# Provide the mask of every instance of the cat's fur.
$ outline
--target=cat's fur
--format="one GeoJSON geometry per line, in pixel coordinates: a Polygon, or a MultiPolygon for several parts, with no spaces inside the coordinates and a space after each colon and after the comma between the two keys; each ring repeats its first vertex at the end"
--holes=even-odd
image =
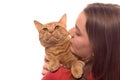
{"type": "Polygon", "coordinates": [[[61,19],[57,22],[51,22],[46,24],[42,24],[39,22],[35,20],[34,23],[39,33],[39,39],[41,43],[45,48],[45,52],[48,57],[49,57],[50,61],[49,60],[49,65],[48,69],[51,71],[55,71],[59,68],[60,64],[61,64],[67,68],[71,69],[71,71],[72,75],[76,78],[80,78],[83,72],[84,62],[77,59],[77,57],[76,57],[71,53],[70,48],[70,37],[66,29],[66,14],[64,14],[61,19]]]}

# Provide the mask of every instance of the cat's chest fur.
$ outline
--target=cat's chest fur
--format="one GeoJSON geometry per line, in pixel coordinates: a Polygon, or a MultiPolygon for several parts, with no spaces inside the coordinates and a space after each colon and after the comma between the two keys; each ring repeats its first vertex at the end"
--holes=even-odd
{"type": "Polygon", "coordinates": [[[56,60],[60,63],[64,65],[62,66],[67,66],[65,67],[70,68],[70,65],[67,64],[70,63],[70,59],[73,59],[71,57],[72,55],[70,49],[70,43],[69,39],[71,38],[67,37],[63,42],[63,39],[60,43],[50,46],[51,47],[46,47],[45,50],[46,55],[49,56],[50,60],[53,60],[51,59],[56,60]]]}
{"type": "Polygon", "coordinates": [[[45,50],[46,54],[49,54],[47,55],[51,54],[57,57],[57,55],[59,59],[60,56],[64,56],[68,51],[69,50],[70,52],[69,45],[70,47],[70,43],[69,39],[71,38],[68,37],[64,40],[63,40],[56,44],[52,45],[48,47],[45,47],[45,50]]]}

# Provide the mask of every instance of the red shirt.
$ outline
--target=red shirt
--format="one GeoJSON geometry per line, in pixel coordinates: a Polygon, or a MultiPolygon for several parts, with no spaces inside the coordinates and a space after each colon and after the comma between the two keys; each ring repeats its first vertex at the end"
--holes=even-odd
{"type": "Polygon", "coordinates": [[[73,78],[71,73],[70,70],[63,67],[61,67],[55,72],[49,72],[41,79],[44,80],[72,80],[72,78],[73,78]]]}
{"type": "MultiPolygon", "coordinates": [[[[61,67],[55,72],[49,72],[41,79],[44,80],[72,80],[73,78],[73,77],[69,69],[63,68],[65,67],[61,67]]],[[[94,80],[93,75],[92,77],[92,73],[91,72],[89,76],[88,74],[88,80],[94,80]]]]}

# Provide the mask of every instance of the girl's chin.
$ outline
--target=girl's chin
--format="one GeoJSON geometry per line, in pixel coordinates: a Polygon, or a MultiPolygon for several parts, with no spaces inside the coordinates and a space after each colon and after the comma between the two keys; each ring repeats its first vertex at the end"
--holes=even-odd
{"type": "Polygon", "coordinates": [[[71,50],[72,54],[79,58],[79,55],[76,54],[73,48],[71,48],[71,50]]]}
{"type": "Polygon", "coordinates": [[[70,47],[72,54],[79,58],[81,58],[79,54],[78,55],[72,47],[70,47]]]}

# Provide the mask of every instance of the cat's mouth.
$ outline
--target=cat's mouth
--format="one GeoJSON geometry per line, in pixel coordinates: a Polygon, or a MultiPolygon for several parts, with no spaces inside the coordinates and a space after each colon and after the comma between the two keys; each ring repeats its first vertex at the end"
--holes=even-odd
{"type": "Polygon", "coordinates": [[[46,40],[47,43],[51,44],[55,43],[54,44],[59,42],[60,38],[52,36],[47,39],[46,40]]]}
{"type": "Polygon", "coordinates": [[[48,38],[44,39],[46,43],[51,44],[56,44],[60,42],[58,41],[63,41],[66,37],[66,35],[60,35],[62,34],[57,35],[59,34],[53,34],[55,35],[50,35],[46,37],[48,38]]]}

